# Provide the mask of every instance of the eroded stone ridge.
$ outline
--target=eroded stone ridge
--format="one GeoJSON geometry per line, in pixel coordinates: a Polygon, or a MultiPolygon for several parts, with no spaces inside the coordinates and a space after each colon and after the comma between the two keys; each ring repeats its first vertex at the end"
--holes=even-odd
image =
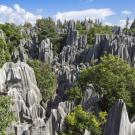
{"type": "Polygon", "coordinates": [[[106,123],[104,135],[135,135],[135,123],[131,123],[129,120],[129,119],[125,103],[121,100],[119,100],[110,111],[108,118],[107,125],[106,123]]]}

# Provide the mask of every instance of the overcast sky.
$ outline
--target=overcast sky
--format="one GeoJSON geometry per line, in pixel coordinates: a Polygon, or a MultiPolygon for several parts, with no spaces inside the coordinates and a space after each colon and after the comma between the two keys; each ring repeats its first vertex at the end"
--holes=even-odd
{"type": "Polygon", "coordinates": [[[55,19],[62,19],[60,20],[68,19],[66,20],[72,19],[76,20],[78,19],[82,20],[86,18],[90,18],[92,19],[99,18],[103,22],[106,24],[111,25],[113,24],[120,25],[124,26],[125,20],[128,16],[129,17],[131,21],[131,23],[135,16],[135,0],[0,0],[0,23],[9,22],[17,23],[18,24],[25,23],[23,22],[28,21],[34,24],[36,19],[50,16],[54,18],[55,19]]]}

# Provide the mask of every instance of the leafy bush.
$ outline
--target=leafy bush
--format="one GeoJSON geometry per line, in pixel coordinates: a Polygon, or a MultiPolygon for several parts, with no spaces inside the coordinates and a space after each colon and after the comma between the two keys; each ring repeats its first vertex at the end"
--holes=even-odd
{"type": "Polygon", "coordinates": [[[0,30],[1,28],[4,32],[6,36],[6,42],[7,42],[10,53],[12,53],[15,47],[19,47],[18,46],[20,42],[20,39],[22,39],[22,37],[21,33],[19,29],[19,27],[18,27],[14,24],[7,23],[5,24],[1,24],[0,26],[0,30]]]}
{"type": "Polygon", "coordinates": [[[8,125],[9,127],[13,120],[14,122],[15,118],[12,111],[10,109],[12,108],[10,108],[12,104],[11,98],[7,96],[0,96],[0,135],[7,135],[5,133],[6,127],[7,129],[8,125]]]}
{"type": "Polygon", "coordinates": [[[95,25],[94,27],[90,29],[87,33],[88,42],[89,46],[93,45],[95,42],[95,38],[96,34],[107,34],[111,35],[112,33],[112,28],[113,27],[109,26],[95,25]]]}
{"type": "Polygon", "coordinates": [[[47,38],[54,38],[57,34],[55,23],[50,17],[48,18],[38,19],[36,22],[36,26],[40,29],[38,34],[40,41],[41,41],[47,38]]]}
{"type": "Polygon", "coordinates": [[[51,67],[48,65],[43,64],[43,63],[38,60],[32,60],[28,61],[28,63],[34,70],[37,82],[37,84],[40,90],[43,97],[44,102],[45,101],[51,98],[55,92],[56,90],[57,84],[57,80],[54,72],[52,72],[51,67]]]}
{"type": "Polygon", "coordinates": [[[68,95],[68,100],[71,101],[76,100],[80,100],[82,97],[82,92],[80,88],[76,85],[76,86],[71,87],[70,89],[66,91],[67,97],[68,95]]]}
{"type": "Polygon", "coordinates": [[[72,112],[65,118],[65,122],[66,126],[65,131],[61,134],[64,135],[62,134],[71,135],[83,135],[85,129],[89,130],[92,134],[93,135],[101,135],[102,133],[102,126],[105,124],[106,120],[107,113],[105,112],[100,112],[98,117],[97,117],[91,113],[84,111],[82,107],[80,106],[81,105],[77,106],[73,112],[72,112]]]}
{"type": "Polygon", "coordinates": [[[120,58],[116,56],[109,55],[105,55],[107,56],[102,57],[100,62],[98,65],[94,65],[91,67],[87,69],[82,72],[78,81],[78,83],[82,89],[86,89],[84,88],[88,85],[86,84],[93,84],[93,85],[97,92],[101,95],[103,94],[102,105],[103,105],[102,108],[108,111],[113,104],[119,99],[123,99],[127,106],[130,108],[134,109],[132,105],[135,103],[135,98],[134,100],[135,92],[135,69],[130,67],[125,61],[120,58]]]}
{"type": "MultiPolygon", "coordinates": [[[[49,38],[51,41],[53,45],[53,48],[54,54],[60,53],[63,47],[66,43],[66,39],[67,35],[66,33],[61,33],[60,35],[57,31],[57,28],[55,24],[55,23],[52,18],[48,17],[50,18],[45,18],[39,19],[37,20],[36,25],[39,29],[38,36],[40,41],[45,40],[43,39],[49,38]]],[[[63,27],[62,25],[61,27],[63,27]]]]}
{"type": "Polygon", "coordinates": [[[2,67],[5,62],[9,61],[10,57],[9,51],[6,43],[3,39],[0,38],[0,69],[2,67]]]}

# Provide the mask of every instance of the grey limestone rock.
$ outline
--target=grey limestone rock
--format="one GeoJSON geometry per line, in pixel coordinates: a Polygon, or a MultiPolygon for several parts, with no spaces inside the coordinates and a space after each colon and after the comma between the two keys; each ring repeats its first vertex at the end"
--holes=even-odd
{"type": "Polygon", "coordinates": [[[17,119],[17,124],[15,121],[7,130],[7,135],[13,131],[14,134],[17,135],[56,135],[61,131],[64,129],[64,119],[67,115],[69,113],[73,110],[74,106],[74,103],[62,102],[58,103],[58,107],[54,108],[51,108],[51,112],[49,117],[46,117],[46,110],[40,104],[42,97],[38,88],[35,76],[33,69],[23,62],[16,62],[18,63],[8,62],[10,63],[5,63],[0,72],[1,77],[0,78],[0,93],[7,93],[7,95],[11,96],[11,97],[14,102],[12,109],[15,113],[15,115],[17,119]]]}
{"type": "Polygon", "coordinates": [[[51,110],[51,114],[47,122],[46,123],[46,135],[58,135],[59,132],[64,130],[64,120],[68,113],[69,113],[73,110],[74,106],[74,103],[65,102],[61,102],[61,104],[60,102],[57,109],[53,109],[51,110]]]}
{"type": "Polygon", "coordinates": [[[3,67],[0,71],[1,75],[0,88],[0,92],[3,93],[3,92],[8,94],[10,96],[14,102],[12,109],[15,113],[18,122],[14,124],[14,127],[17,135],[22,135],[24,131],[25,132],[30,132],[29,129],[30,126],[28,125],[31,124],[36,125],[36,127],[41,127],[45,126],[44,120],[45,118],[45,111],[43,107],[41,105],[40,107],[40,102],[42,99],[42,97],[38,88],[34,72],[32,68],[31,68],[26,64],[22,62],[12,63],[14,62],[8,62],[10,63],[5,63],[3,67]]]}
{"type": "Polygon", "coordinates": [[[40,48],[39,49],[39,59],[44,62],[48,64],[51,64],[53,59],[53,55],[52,46],[52,42],[51,44],[50,39],[46,38],[48,39],[42,41],[41,44],[40,48]]]}
{"type": "Polygon", "coordinates": [[[96,92],[92,84],[89,84],[87,87],[84,95],[81,102],[82,105],[85,109],[86,110],[89,112],[95,112],[93,113],[98,114],[101,110],[98,104],[98,102],[99,102],[101,98],[96,92]]]}
{"type": "Polygon", "coordinates": [[[105,54],[109,54],[116,55],[122,58],[122,59],[127,61],[131,66],[135,66],[135,38],[131,36],[126,35],[122,34],[124,35],[111,35],[113,36],[105,35],[96,35],[96,41],[94,47],[88,51],[85,58],[86,62],[91,62],[97,59],[99,60],[101,56],[103,56],[105,54]]]}
{"type": "Polygon", "coordinates": [[[131,123],[129,120],[129,119],[125,103],[121,100],[119,100],[110,111],[108,118],[107,125],[106,123],[104,135],[135,135],[135,123],[131,123]]]}

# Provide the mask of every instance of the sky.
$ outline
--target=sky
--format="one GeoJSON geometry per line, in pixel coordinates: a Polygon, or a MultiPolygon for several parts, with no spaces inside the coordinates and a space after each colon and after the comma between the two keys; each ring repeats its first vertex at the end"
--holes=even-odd
{"type": "Polygon", "coordinates": [[[0,23],[10,22],[18,24],[22,24],[27,21],[33,23],[31,24],[35,24],[36,20],[41,18],[50,16],[51,17],[55,20],[59,19],[62,21],[71,19],[76,20],[82,20],[86,18],[96,19],[99,18],[104,24],[113,25],[119,25],[123,27],[124,27],[126,18],[129,17],[130,19],[130,24],[135,17],[135,0],[0,0],[0,23]]]}

